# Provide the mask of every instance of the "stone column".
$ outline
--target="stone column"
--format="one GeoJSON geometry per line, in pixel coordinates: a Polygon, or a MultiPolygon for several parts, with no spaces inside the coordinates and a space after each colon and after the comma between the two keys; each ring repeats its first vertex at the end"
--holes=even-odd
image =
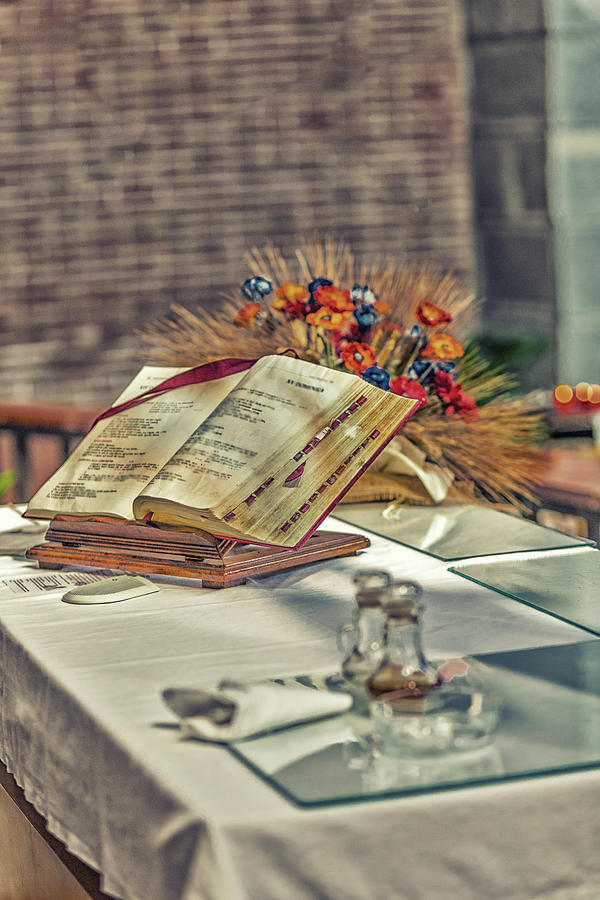
{"type": "Polygon", "coordinates": [[[546,27],[542,0],[466,0],[473,80],[473,160],[475,179],[480,291],[487,297],[482,316],[483,332],[511,368],[519,368],[524,387],[551,386],[555,378],[556,301],[554,279],[554,236],[549,214],[546,178],[547,138],[546,69],[546,27]]]}
{"type": "Polygon", "coordinates": [[[548,87],[548,183],[551,214],[555,230],[555,257],[557,277],[557,310],[558,332],[557,379],[575,386],[580,381],[600,383],[600,11],[600,4],[595,0],[547,0],[548,39],[547,43],[548,87]]]}

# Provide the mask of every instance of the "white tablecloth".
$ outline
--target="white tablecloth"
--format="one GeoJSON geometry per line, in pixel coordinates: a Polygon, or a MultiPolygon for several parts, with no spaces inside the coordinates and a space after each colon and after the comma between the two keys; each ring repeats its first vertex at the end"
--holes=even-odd
{"type": "MultiPolygon", "coordinates": [[[[105,891],[130,900],[248,900],[403,898],[417,900],[493,898],[575,900],[600,896],[600,856],[597,845],[600,774],[597,770],[430,794],[309,810],[296,808],[221,747],[180,740],[174,720],[158,696],[164,686],[209,685],[228,675],[243,679],[330,670],[337,664],[336,629],[351,616],[352,573],[357,567],[385,567],[397,577],[417,578],[426,590],[425,638],[429,655],[436,657],[567,643],[589,639],[589,634],[447,572],[445,563],[375,537],[370,551],[358,557],[319,564],[223,592],[164,582],[159,593],[112,605],[75,607],[61,602],[59,593],[0,600],[0,756],[55,834],[76,854],[101,872],[105,891]]],[[[26,563],[1,558],[0,578],[30,570],[26,563]]],[[[353,531],[334,521],[327,526],[353,531]]]]}

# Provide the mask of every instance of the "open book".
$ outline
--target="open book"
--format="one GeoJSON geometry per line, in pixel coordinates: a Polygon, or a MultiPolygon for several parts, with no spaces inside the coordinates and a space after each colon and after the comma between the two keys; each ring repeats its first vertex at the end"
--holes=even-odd
{"type": "Polygon", "coordinates": [[[187,384],[128,407],[127,402],[186,369],[144,366],[115,403],[126,407],[96,423],[69,458],[30,500],[26,516],[49,519],[59,514],[90,516],[108,515],[206,531],[218,536],[284,547],[300,547],[419,405],[419,401],[389,393],[354,376],[283,355],[265,356],[246,369],[198,383],[187,384]]]}

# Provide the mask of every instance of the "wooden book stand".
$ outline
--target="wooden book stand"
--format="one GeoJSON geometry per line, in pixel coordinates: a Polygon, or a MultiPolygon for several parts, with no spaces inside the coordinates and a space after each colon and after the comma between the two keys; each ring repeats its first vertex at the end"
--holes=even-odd
{"type": "Polygon", "coordinates": [[[318,531],[299,549],[268,547],[242,543],[232,539],[218,538],[206,532],[185,531],[104,517],[83,518],[70,516],[58,516],[50,523],[45,543],[30,548],[25,556],[37,560],[41,568],[58,568],[68,565],[75,565],[112,570],[200,579],[205,587],[220,588],[242,584],[250,578],[271,574],[287,568],[326,559],[353,555],[370,545],[369,539],[361,535],[341,532],[318,531]]]}

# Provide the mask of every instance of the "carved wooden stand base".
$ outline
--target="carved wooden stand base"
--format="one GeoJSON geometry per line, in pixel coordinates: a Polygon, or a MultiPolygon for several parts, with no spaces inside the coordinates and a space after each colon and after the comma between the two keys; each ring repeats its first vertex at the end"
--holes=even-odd
{"type": "Polygon", "coordinates": [[[52,522],[48,530],[45,543],[30,548],[26,554],[28,558],[37,560],[41,568],[59,568],[70,564],[111,570],[199,579],[205,587],[221,588],[245,583],[250,578],[265,576],[287,568],[327,559],[353,555],[370,545],[369,539],[358,534],[317,531],[300,550],[258,546],[213,536],[204,532],[186,532],[102,517],[86,518],[58,516],[52,522]]]}

